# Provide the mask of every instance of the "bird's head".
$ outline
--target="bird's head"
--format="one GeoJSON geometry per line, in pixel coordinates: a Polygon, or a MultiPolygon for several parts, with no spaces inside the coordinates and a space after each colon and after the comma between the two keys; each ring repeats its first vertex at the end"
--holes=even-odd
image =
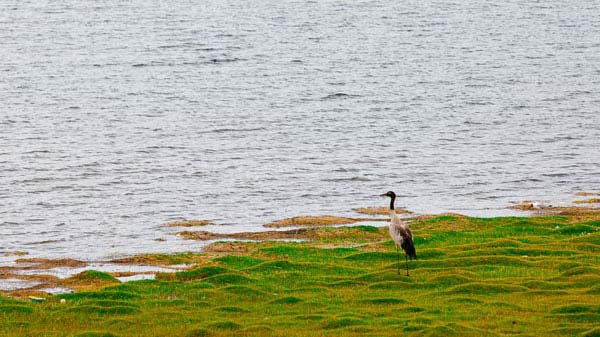
{"type": "Polygon", "coordinates": [[[393,198],[396,198],[396,194],[392,191],[388,191],[387,193],[381,194],[381,196],[393,198]]]}

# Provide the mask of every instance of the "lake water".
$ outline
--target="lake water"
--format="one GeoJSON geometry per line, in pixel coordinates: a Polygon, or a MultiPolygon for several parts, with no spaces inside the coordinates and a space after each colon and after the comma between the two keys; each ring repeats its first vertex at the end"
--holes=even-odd
{"type": "MultiPolygon", "coordinates": [[[[396,204],[423,213],[450,211],[486,216],[505,214],[504,206],[526,199],[557,203],[570,203],[577,191],[600,191],[600,3],[596,1],[294,1],[164,1],[148,0],[28,1],[3,0],[0,7],[0,254],[24,250],[31,257],[69,257],[98,260],[135,253],[198,250],[202,244],[176,238],[177,229],[162,225],[176,219],[210,219],[219,224],[208,229],[219,231],[258,231],[262,223],[291,216],[329,214],[352,215],[352,208],[388,204],[376,195],[393,189],[401,196],[396,204]]],[[[2,257],[3,264],[16,257],[2,257]]]]}

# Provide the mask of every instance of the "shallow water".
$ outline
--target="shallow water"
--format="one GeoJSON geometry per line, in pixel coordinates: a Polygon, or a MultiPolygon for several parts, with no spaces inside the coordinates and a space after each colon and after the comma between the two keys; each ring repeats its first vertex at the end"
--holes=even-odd
{"type": "MultiPolygon", "coordinates": [[[[3,1],[0,9],[0,254],[22,250],[35,257],[70,257],[93,260],[143,252],[199,250],[201,243],[182,241],[173,235],[178,229],[161,226],[175,219],[212,219],[229,231],[233,228],[256,231],[262,223],[291,216],[325,214],[349,215],[353,207],[385,205],[385,200],[373,196],[391,189],[402,195],[397,204],[417,212],[455,211],[480,215],[502,214],[505,205],[527,199],[551,203],[570,202],[575,191],[600,190],[600,42],[600,3],[587,1],[509,1],[498,3],[475,1],[221,1],[196,3],[153,1],[69,1],[3,1]]],[[[0,264],[9,263],[17,257],[4,257],[0,264]]]]}

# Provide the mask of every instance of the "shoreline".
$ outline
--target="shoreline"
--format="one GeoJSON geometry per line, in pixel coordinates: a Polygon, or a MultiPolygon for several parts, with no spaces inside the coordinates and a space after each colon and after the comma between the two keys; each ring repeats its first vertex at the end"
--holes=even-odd
{"type": "MultiPolygon", "coordinates": [[[[133,239],[127,239],[130,229],[118,234],[113,230],[98,236],[103,249],[84,249],[89,245],[84,236],[79,236],[71,239],[67,232],[54,238],[36,235],[32,237],[33,242],[27,242],[27,233],[21,230],[23,238],[13,239],[13,243],[7,242],[0,252],[0,266],[13,265],[20,254],[29,257],[53,259],[78,257],[87,262],[102,262],[116,258],[140,254],[157,253],[170,254],[189,251],[196,251],[200,249],[199,245],[191,243],[187,240],[183,240],[176,235],[180,227],[192,228],[196,226],[195,222],[205,225],[208,231],[223,234],[253,231],[264,231],[265,221],[274,222],[282,220],[268,215],[264,221],[248,219],[250,223],[232,223],[218,217],[207,220],[192,220],[199,218],[191,217],[179,217],[167,218],[150,226],[143,226],[143,235],[133,239]],[[114,237],[113,246],[110,237],[114,237]]],[[[505,201],[509,203],[490,208],[444,209],[429,208],[425,209],[411,210],[417,214],[438,214],[450,212],[476,217],[520,216],[529,214],[510,208],[510,205],[517,205],[517,201],[505,201]]],[[[343,209],[338,212],[334,211],[326,211],[314,213],[292,213],[288,219],[304,215],[311,216],[320,216],[331,214],[342,217],[357,218],[357,210],[365,205],[351,205],[356,208],[343,209]]],[[[563,206],[578,205],[587,206],[590,204],[573,204],[581,200],[597,198],[600,193],[594,192],[578,192],[559,198],[562,202],[556,203],[563,206]]],[[[383,205],[378,202],[378,206],[365,207],[376,209],[383,205]]],[[[75,232],[80,231],[79,227],[75,226],[75,232]]],[[[541,202],[533,202],[537,204],[544,204],[541,202]]],[[[381,216],[387,217],[387,212],[381,216]]]]}
{"type": "MultiPolygon", "coordinates": [[[[159,273],[183,271],[193,265],[182,263],[173,263],[167,256],[239,253],[241,248],[236,242],[263,242],[267,241],[284,242],[296,241],[301,242],[335,237],[341,234],[343,228],[364,227],[383,228],[388,220],[385,215],[389,211],[384,207],[366,207],[354,211],[359,214],[371,216],[368,218],[353,218],[333,216],[305,216],[285,219],[263,225],[263,231],[223,233],[191,229],[202,229],[215,223],[205,220],[186,220],[178,222],[170,222],[163,225],[183,230],[175,232],[177,236],[185,240],[207,242],[199,251],[184,251],[169,253],[148,253],[123,256],[108,260],[96,261],[83,261],[70,258],[50,259],[31,257],[21,252],[15,252],[14,264],[0,267],[0,294],[36,293],[37,295],[66,293],[77,290],[77,285],[69,289],[67,280],[90,269],[108,273],[124,283],[129,280],[154,278],[159,273]]],[[[550,216],[571,216],[580,221],[590,214],[593,218],[600,215],[600,209],[593,204],[578,203],[574,206],[547,206],[525,201],[507,208],[523,217],[550,216]]],[[[451,216],[461,218],[470,218],[459,213],[443,213],[435,215],[418,215],[403,209],[397,211],[407,222],[420,221],[441,216],[451,216]]]]}
{"type": "MultiPolygon", "coordinates": [[[[52,295],[33,289],[1,293],[0,299],[0,320],[12,335],[34,335],[36,331],[56,331],[75,336],[135,336],[139,335],[220,336],[235,334],[250,336],[312,336],[328,331],[335,335],[358,336],[368,333],[380,336],[405,334],[479,336],[484,331],[495,334],[536,332],[536,335],[582,335],[596,328],[600,313],[598,304],[600,273],[597,254],[600,250],[600,208],[570,208],[539,216],[478,218],[449,213],[414,218],[412,225],[418,259],[409,262],[410,276],[405,275],[405,262],[396,251],[383,223],[351,226],[317,226],[305,228],[316,235],[309,241],[222,241],[210,244],[202,253],[160,254],[139,255],[112,261],[120,266],[141,265],[173,267],[169,270],[133,274],[122,271],[105,272],[87,269],[66,279],[50,279],[56,286],[73,288],[76,293],[52,295]],[[128,324],[115,326],[121,320],[128,324]],[[128,278],[125,283],[117,277],[128,278]]],[[[80,267],[79,261],[69,260],[62,263],[80,267]]],[[[28,260],[54,267],[53,262],[28,260]]]]}

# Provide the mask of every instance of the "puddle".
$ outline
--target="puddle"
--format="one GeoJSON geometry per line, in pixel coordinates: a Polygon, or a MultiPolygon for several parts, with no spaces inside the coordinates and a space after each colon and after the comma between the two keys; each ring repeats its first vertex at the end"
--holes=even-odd
{"type": "Polygon", "coordinates": [[[30,269],[33,267],[28,265],[25,269],[11,269],[10,273],[15,277],[3,279],[0,279],[0,291],[13,291],[26,289],[34,287],[47,287],[38,289],[38,291],[54,294],[71,293],[72,289],[61,287],[53,287],[57,281],[49,282],[45,282],[42,278],[50,276],[61,279],[65,279],[78,274],[87,270],[96,270],[108,273],[117,274],[124,274],[128,276],[116,276],[116,278],[122,282],[149,279],[155,279],[155,273],[162,272],[170,273],[187,268],[190,265],[182,264],[174,266],[164,267],[148,265],[131,265],[119,263],[111,263],[102,262],[98,263],[91,263],[85,266],[76,267],[62,266],[44,269],[30,269]],[[24,279],[18,279],[20,274],[24,279]],[[31,278],[37,279],[33,282],[31,278]],[[40,277],[40,281],[36,280],[40,277]]]}
{"type": "Polygon", "coordinates": [[[43,283],[38,282],[30,281],[29,281],[13,278],[10,278],[6,279],[0,279],[0,290],[5,291],[11,291],[20,289],[24,289],[34,287],[43,283]]]}
{"type": "Polygon", "coordinates": [[[45,288],[39,289],[39,291],[44,292],[55,295],[61,294],[65,294],[74,292],[72,289],[60,287],[53,287],[51,288],[45,288]]]}
{"type": "Polygon", "coordinates": [[[118,280],[122,282],[134,281],[143,280],[151,280],[155,279],[155,274],[137,274],[135,275],[128,276],[122,277],[117,277],[118,280]]]}
{"type": "Polygon", "coordinates": [[[133,273],[160,272],[173,272],[177,268],[169,268],[145,265],[131,265],[108,263],[92,263],[86,266],[74,268],[70,267],[58,267],[46,269],[36,269],[14,270],[11,272],[18,275],[49,275],[61,278],[67,278],[87,270],[96,270],[108,273],[122,273],[126,272],[133,273]]]}

